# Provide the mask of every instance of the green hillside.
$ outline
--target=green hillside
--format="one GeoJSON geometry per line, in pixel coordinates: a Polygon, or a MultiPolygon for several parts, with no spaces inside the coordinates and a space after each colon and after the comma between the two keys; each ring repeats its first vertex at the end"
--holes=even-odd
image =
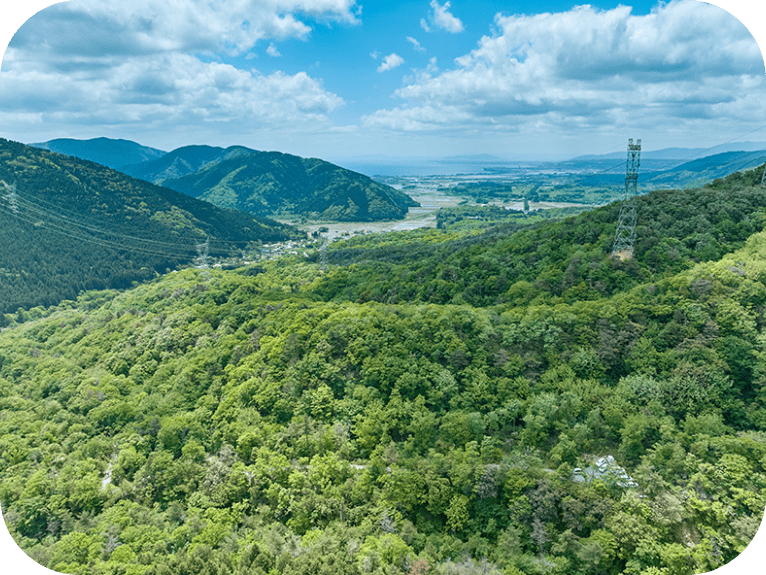
{"type": "Polygon", "coordinates": [[[428,241],[390,242],[387,236],[363,236],[332,244],[328,253],[329,262],[341,265],[324,277],[315,288],[320,293],[335,293],[338,285],[344,286],[339,296],[354,301],[376,301],[384,303],[467,303],[478,306],[535,301],[554,304],[598,299],[683,271],[698,262],[714,260],[742,246],[750,235],[763,229],[766,206],[766,190],[760,184],[763,167],[746,173],[737,173],[699,189],[657,191],[637,198],[638,221],[635,259],[623,263],[610,258],[620,204],[616,203],[585,212],[557,223],[541,223],[534,211],[510,223],[495,225],[482,234],[456,235],[448,224],[441,230],[420,231],[408,236],[414,240],[424,236],[428,241]]]}
{"type": "Polygon", "coordinates": [[[232,147],[224,150],[202,146],[191,146],[170,152],[167,156],[148,164],[127,167],[126,172],[222,207],[236,209],[263,216],[300,215],[314,219],[342,221],[367,221],[400,219],[405,216],[409,207],[419,205],[404,193],[359,174],[318,159],[308,159],[276,152],[261,152],[242,147],[232,147]]]}
{"type": "Polygon", "coordinates": [[[202,145],[193,145],[176,149],[155,160],[141,162],[122,167],[122,171],[134,177],[146,180],[159,185],[164,185],[165,181],[181,177],[195,172],[207,164],[219,160],[224,150],[221,148],[202,145]]]}
{"type": "Polygon", "coordinates": [[[483,236],[437,230],[364,237],[337,247],[327,272],[299,257],[232,271],[186,269],[123,292],[92,292],[0,333],[0,499],[7,526],[24,550],[39,563],[64,573],[174,575],[314,574],[522,574],[683,575],[715,569],[741,553],[759,526],[766,503],[766,253],[760,173],[734,175],[703,190],[651,193],[639,207],[642,243],[632,264],[609,263],[608,249],[618,205],[532,228],[495,228],[483,236]]]}
{"type": "Polygon", "coordinates": [[[131,178],[101,165],[0,139],[0,236],[3,248],[0,252],[0,312],[14,312],[18,307],[48,306],[66,299],[74,299],[82,290],[127,287],[133,283],[193,262],[197,255],[196,245],[210,238],[210,256],[222,257],[239,252],[253,242],[270,242],[303,235],[294,228],[239,212],[224,210],[174,191],[131,178]],[[10,190],[15,185],[15,210],[9,198],[10,190]]]}

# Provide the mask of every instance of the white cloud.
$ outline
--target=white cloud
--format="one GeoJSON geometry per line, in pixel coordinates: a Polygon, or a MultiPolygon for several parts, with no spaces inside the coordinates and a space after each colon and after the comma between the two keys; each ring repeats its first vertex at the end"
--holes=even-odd
{"type": "Polygon", "coordinates": [[[18,122],[18,115],[35,111],[40,120],[51,125],[89,125],[138,127],[147,129],[175,131],[202,124],[216,125],[225,130],[228,124],[253,130],[271,127],[288,130],[293,126],[329,126],[326,115],[344,103],[340,97],[323,89],[320,83],[303,72],[291,75],[278,72],[267,75],[240,69],[218,62],[206,63],[191,55],[169,54],[164,56],[129,60],[108,70],[68,72],[51,71],[44,75],[17,67],[4,74],[0,87],[0,100],[4,104],[0,114],[0,123],[10,130],[18,122]]]}
{"type": "Polygon", "coordinates": [[[764,66],[758,47],[741,23],[718,8],[692,0],[682,0],[659,5],[647,16],[632,16],[630,7],[620,6],[607,12],[583,5],[564,13],[526,16],[495,16],[496,35],[482,37],[475,50],[456,60],[456,68],[434,75],[426,73],[395,93],[408,103],[391,110],[381,110],[363,118],[363,125],[398,130],[468,130],[480,127],[490,130],[507,130],[546,125],[552,130],[570,128],[585,130],[609,126],[641,125],[665,130],[715,121],[724,125],[730,118],[763,117],[766,113],[764,66]]]}
{"type": "Polygon", "coordinates": [[[381,64],[377,69],[377,72],[381,73],[392,69],[399,66],[404,63],[404,59],[395,53],[393,53],[386,56],[381,64]]]}
{"type": "MultiPolygon", "coordinates": [[[[329,20],[355,24],[354,0],[178,0],[173,2],[152,0],[72,0],[49,8],[29,20],[14,37],[0,77],[0,125],[9,133],[26,133],[25,119],[34,121],[49,130],[74,134],[89,126],[101,132],[153,129],[169,133],[215,125],[223,132],[235,130],[260,130],[279,125],[282,131],[332,127],[327,115],[344,103],[341,97],[324,89],[321,83],[304,72],[291,75],[279,72],[265,75],[218,62],[218,54],[243,54],[248,59],[257,54],[251,50],[258,42],[288,38],[306,38],[314,21],[329,20]]],[[[280,56],[274,41],[265,50],[271,56],[280,56]]]]}
{"type": "MultiPolygon", "coordinates": [[[[440,29],[453,33],[463,32],[464,28],[462,21],[449,12],[450,2],[448,1],[442,6],[435,0],[431,0],[430,5],[433,11],[429,17],[432,25],[440,29]]],[[[427,32],[430,31],[427,23],[421,19],[421,25],[427,32]]]]}
{"type": "Polygon", "coordinates": [[[421,18],[420,23],[421,27],[427,32],[430,32],[430,28],[428,25],[427,21],[423,18],[421,18]]]}
{"type": "MultiPolygon", "coordinates": [[[[427,105],[416,108],[395,108],[391,110],[380,110],[369,116],[365,117],[363,123],[364,127],[381,129],[399,132],[443,131],[446,117],[456,124],[470,123],[472,119],[470,114],[456,106],[436,107],[427,105]]],[[[463,131],[460,127],[456,132],[463,131]]]]}
{"type": "Polygon", "coordinates": [[[293,38],[306,38],[311,32],[310,20],[331,20],[354,24],[358,22],[354,13],[355,0],[207,0],[203,2],[192,0],[159,1],[155,0],[132,0],[126,3],[112,0],[71,0],[48,8],[33,18],[34,24],[21,27],[12,44],[21,49],[38,50],[38,59],[82,58],[87,60],[134,56],[148,53],[224,51],[234,54],[247,52],[261,40],[293,38]]]}
{"type": "Polygon", "coordinates": [[[412,44],[414,49],[419,52],[425,52],[426,50],[416,39],[409,36],[405,38],[412,44]]]}

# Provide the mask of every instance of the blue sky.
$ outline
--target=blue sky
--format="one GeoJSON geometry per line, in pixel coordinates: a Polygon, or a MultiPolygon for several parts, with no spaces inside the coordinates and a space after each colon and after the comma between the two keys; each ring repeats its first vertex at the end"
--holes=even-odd
{"type": "MultiPolygon", "coordinates": [[[[102,136],[130,139],[166,150],[188,144],[239,145],[333,159],[374,154],[431,156],[487,153],[508,157],[601,153],[622,149],[628,136],[642,138],[646,149],[710,146],[740,137],[766,121],[766,78],[759,46],[742,23],[722,9],[696,0],[651,1],[598,1],[583,5],[567,1],[419,0],[389,1],[345,0],[72,0],[47,8],[28,20],[11,40],[0,70],[0,136],[27,143],[61,137],[88,138],[102,136]]],[[[743,139],[766,140],[765,128],[743,139]]]]}

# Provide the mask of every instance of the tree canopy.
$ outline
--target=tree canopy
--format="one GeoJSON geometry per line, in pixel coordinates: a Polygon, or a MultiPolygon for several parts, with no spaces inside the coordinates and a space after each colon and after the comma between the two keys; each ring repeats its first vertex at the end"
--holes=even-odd
{"type": "Polygon", "coordinates": [[[632,264],[611,264],[602,247],[616,220],[616,206],[503,236],[499,229],[440,243],[441,230],[353,241],[334,249],[337,263],[324,272],[316,263],[290,258],[232,271],[186,269],[125,291],[89,292],[72,301],[10,317],[0,336],[0,499],[8,529],[31,557],[52,569],[72,574],[324,573],[687,574],[712,570],[738,555],[757,532],[766,504],[766,316],[766,243],[756,189],[737,195],[737,177],[687,195],[659,192],[641,201],[645,213],[663,201],[658,221],[678,202],[663,248],[645,242],[632,264]],[[377,298],[360,296],[361,277],[378,277],[392,287],[444,285],[444,300],[417,290],[377,298]],[[364,260],[363,251],[385,250],[393,261],[364,260]],[[506,287],[493,291],[496,272],[506,273],[506,287]],[[705,250],[704,233],[714,236],[717,254],[705,250]],[[612,455],[611,472],[599,472],[599,460],[612,455]],[[478,280],[490,287],[472,297],[478,280]],[[455,252],[438,263],[442,248],[455,252]],[[682,205],[683,198],[696,198],[693,208],[682,205]],[[581,281],[583,297],[572,291],[581,281]]]}

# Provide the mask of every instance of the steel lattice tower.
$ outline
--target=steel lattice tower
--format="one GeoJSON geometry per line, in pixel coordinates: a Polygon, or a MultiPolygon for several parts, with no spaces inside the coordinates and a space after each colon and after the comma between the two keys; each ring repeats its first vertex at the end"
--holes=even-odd
{"type": "Polygon", "coordinates": [[[209,267],[209,236],[204,243],[196,244],[196,248],[198,255],[196,261],[198,265],[197,267],[206,271],[209,267]]]}
{"type": "Polygon", "coordinates": [[[638,171],[640,164],[641,139],[638,139],[634,145],[632,137],[628,142],[624,198],[620,212],[612,252],[612,257],[617,257],[624,261],[633,257],[636,234],[637,185],[638,171]]]}
{"type": "Polygon", "coordinates": [[[6,182],[2,181],[2,183],[6,190],[9,190],[9,192],[4,198],[13,214],[19,214],[18,201],[18,195],[16,192],[16,185],[15,183],[9,186],[6,182]]]}

